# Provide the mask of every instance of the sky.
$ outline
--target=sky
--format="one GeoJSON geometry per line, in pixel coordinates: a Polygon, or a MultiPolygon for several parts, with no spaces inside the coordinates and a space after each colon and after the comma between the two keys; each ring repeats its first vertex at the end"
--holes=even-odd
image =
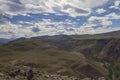
{"type": "Polygon", "coordinates": [[[95,34],[108,32],[118,30],[120,30],[120,0],[0,0],[0,38],[9,38],[7,39],[14,38],[26,37],[27,38],[36,36],[40,36],[49,35],[49,36],[56,35],[64,35],[62,34],[71,35],[91,34],[95,34]]]}

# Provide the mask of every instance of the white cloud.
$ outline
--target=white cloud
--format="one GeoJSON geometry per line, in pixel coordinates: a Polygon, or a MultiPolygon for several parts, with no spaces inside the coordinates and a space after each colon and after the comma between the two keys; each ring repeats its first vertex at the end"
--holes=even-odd
{"type": "Polygon", "coordinates": [[[99,9],[98,9],[95,11],[99,14],[106,12],[106,10],[101,8],[99,9]]]}
{"type": "Polygon", "coordinates": [[[15,38],[24,37],[26,35],[31,35],[28,33],[32,33],[31,32],[30,28],[26,27],[23,28],[22,25],[16,24],[12,24],[11,22],[7,22],[4,24],[0,24],[0,37],[3,38],[15,38]]]}
{"type": "Polygon", "coordinates": [[[24,24],[22,25],[27,24],[32,25],[33,23],[26,21],[19,21],[16,23],[20,24],[24,24]]]}
{"type": "Polygon", "coordinates": [[[119,30],[120,30],[120,26],[113,27],[109,27],[105,28],[107,27],[102,27],[100,26],[96,28],[92,27],[95,26],[99,26],[96,24],[85,24],[87,25],[80,26],[80,27],[75,29],[75,34],[79,34],[77,35],[82,34],[96,34],[108,32],[119,30]]]}
{"type": "Polygon", "coordinates": [[[104,5],[105,4],[110,0],[58,0],[60,1],[54,0],[35,0],[37,1],[31,0],[18,0],[22,3],[21,4],[14,2],[11,0],[0,0],[0,14],[9,16],[10,17],[18,15],[27,15],[27,13],[32,13],[36,14],[37,13],[41,13],[45,12],[58,14],[67,15],[74,17],[79,16],[86,16],[90,14],[92,10],[92,8],[93,8],[104,5]]]}
{"type": "MultiPolygon", "coordinates": [[[[116,16],[114,13],[111,13],[111,14],[105,16],[102,16],[102,17],[92,16],[88,19],[88,22],[85,23],[85,24],[83,24],[83,26],[81,26],[82,28],[87,31],[92,31],[91,33],[94,33],[94,34],[97,33],[101,31],[101,32],[107,31],[107,28],[109,32],[109,28],[113,24],[112,19],[117,19],[115,16],[116,16]],[[103,31],[101,31],[102,29],[103,31]],[[100,31],[99,30],[100,30],[100,31]],[[97,31],[98,31],[98,32],[97,31]]],[[[117,15],[118,16],[118,15],[117,15]]]]}
{"type": "Polygon", "coordinates": [[[99,28],[100,27],[104,27],[102,28],[112,25],[112,22],[109,17],[101,17],[93,16],[88,19],[88,23],[86,24],[91,25],[92,24],[96,24],[96,26],[95,25],[91,27],[93,27],[97,28],[98,27],[99,28]]]}
{"type": "Polygon", "coordinates": [[[116,20],[120,19],[120,15],[116,13],[112,12],[114,13],[111,13],[101,17],[96,16],[92,16],[87,20],[89,21],[84,24],[82,24],[84,25],[79,28],[81,29],[82,27],[83,32],[87,33],[91,33],[95,34],[96,33],[100,33],[112,31],[117,30],[117,29],[120,30],[120,26],[113,26],[112,28],[110,27],[113,23],[112,20],[116,20]]]}
{"type": "Polygon", "coordinates": [[[6,16],[10,17],[15,16],[19,14],[23,15],[27,14],[24,12],[24,6],[17,3],[13,2],[9,0],[0,0],[0,14],[6,16]]]}
{"type": "Polygon", "coordinates": [[[115,4],[109,7],[110,8],[112,8],[120,10],[120,0],[115,0],[114,3],[115,4]]]}
{"type": "Polygon", "coordinates": [[[72,32],[71,34],[72,34],[74,33],[70,30],[72,30],[72,28],[73,27],[75,27],[76,23],[76,22],[66,19],[65,21],[55,22],[49,19],[43,19],[43,20],[35,22],[28,22],[22,21],[18,21],[18,24],[14,24],[10,22],[7,22],[3,24],[0,24],[0,38],[12,38],[27,37],[39,36],[46,35],[54,35],[64,33],[68,34],[69,32],[69,35],[71,31],[72,32]],[[30,25],[29,27],[25,27],[23,24],[30,24],[30,25]],[[66,25],[69,25],[69,27],[67,28],[66,25]],[[69,28],[71,25],[72,27],[70,28],[69,28]]]}
{"type": "Polygon", "coordinates": [[[120,19],[120,15],[119,15],[115,13],[111,13],[105,16],[106,17],[109,19],[120,19]]]}
{"type": "MultiPolygon", "coordinates": [[[[2,23],[4,24],[0,24],[0,37],[9,38],[16,37],[14,38],[23,37],[28,37],[45,35],[49,35],[64,34],[92,34],[104,32],[111,31],[110,29],[114,30],[119,29],[120,25],[116,28],[110,28],[109,25],[110,27],[113,23],[112,22],[113,19],[120,19],[120,15],[118,13],[114,13],[114,12],[104,16],[100,17],[94,16],[90,16],[90,19],[89,17],[88,21],[78,28],[76,26],[80,25],[78,22],[82,21],[82,18],[79,19],[73,18],[76,19],[76,22],[68,19],[64,20],[66,21],[62,21],[56,22],[58,21],[53,21],[50,19],[44,19],[36,21],[26,22],[28,21],[18,21],[18,24],[14,24],[10,22],[9,22],[2,16],[7,16],[11,18],[14,16],[22,15],[24,16],[28,16],[34,18],[27,13],[40,14],[38,13],[43,13],[43,15],[49,15],[49,13],[53,13],[62,17],[64,17],[61,15],[67,15],[73,17],[82,16],[86,16],[92,13],[92,10],[105,4],[110,0],[35,0],[37,1],[31,0],[18,0],[22,3],[21,4],[14,2],[12,1],[14,0],[0,0],[0,21],[4,22],[2,23]],[[24,24],[28,24],[27,28],[24,24]]],[[[114,6],[110,8],[114,8],[118,9],[120,4],[119,1],[120,0],[116,0],[114,6]]],[[[99,8],[95,11],[99,14],[106,12],[108,12],[102,8],[99,8]]]]}
{"type": "Polygon", "coordinates": [[[112,25],[112,21],[106,20],[97,20],[97,22],[95,21],[89,22],[82,25],[84,26],[80,26],[86,31],[92,30],[101,29],[99,28],[104,29],[108,28],[108,26],[112,25]]]}
{"type": "Polygon", "coordinates": [[[114,13],[111,13],[101,17],[93,16],[92,16],[87,20],[90,21],[103,20],[108,20],[117,19],[115,20],[120,19],[120,15],[116,13],[112,12],[114,13]]]}
{"type": "MultiPolygon", "coordinates": [[[[0,27],[0,37],[3,38],[12,38],[27,37],[39,36],[48,35],[66,34],[70,35],[73,34],[93,34],[107,32],[116,30],[120,29],[120,27],[113,28],[109,27],[106,27],[112,24],[113,23],[109,20],[104,20],[106,19],[100,20],[102,19],[98,20],[99,22],[99,24],[94,23],[93,19],[91,22],[91,20],[87,23],[84,24],[84,25],[77,28],[78,27],[75,27],[77,23],[73,21],[67,19],[64,21],[56,22],[49,19],[43,19],[43,20],[35,22],[30,22],[29,23],[31,23],[31,26],[27,27],[24,26],[20,24],[13,24],[9,22],[8,22],[5,24],[1,24],[0,27]],[[66,25],[69,25],[67,28],[66,25]]],[[[19,22],[22,23],[23,23],[22,21],[19,22]]],[[[26,23],[28,23],[29,22],[23,22],[26,23]]]]}

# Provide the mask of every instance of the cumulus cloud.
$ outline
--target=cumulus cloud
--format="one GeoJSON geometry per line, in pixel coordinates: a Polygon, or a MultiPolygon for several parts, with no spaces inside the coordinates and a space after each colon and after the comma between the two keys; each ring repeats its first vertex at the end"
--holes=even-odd
{"type": "Polygon", "coordinates": [[[110,31],[119,30],[120,28],[120,26],[109,27],[112,25],[113,25],[112,19],[113,20],[119,20],[120,19],[120,15],[114,12],[112,13],[110,13],[104,16],[99,17],[97,16],[90,16],[92,17],[88,18],[88,21],[81,26],[80,26],[79,30],[81,31],[81,29],[83,33],[93,34],[92,33],[94,34],[97,33],[109,32],[110,31]]]}
{"type": "Polygon", "coordinates": [[[98,9],[95,11],[99,14],[106,12],[106,10],[102,8],[98,9]]]}
{"type": "Polygon", "coordinates": [[[108,3],[111,0],[35,0],[37,1],[31,0],[0,0],[0,38],[9,38],[28,37],[38,36],[47,35],[66,34],[70,35],[73,34],[92,34],[104,32],[111,31],[110,29],[115,30],[119,29],[120,26],[117,26],[117,28],[112,28],[109,26],[113,25],[112,19],[113,20],[120,20],[120,14],[116,12],[111,12],[113,11],[111,9],[116,10],[114,9],[118,10],[120,6],[120,4],[119,0],[114,0],[114,5],[113,5],[109,7],[110,9],[111,11],[107,12],[107,9],[100,7],[108,3]],[[20,20],[11,22],[7,20],[13,19],[16,20],[15,18],[19,17],[19,15],[22,15],[22,19],[20,20]],[[59,17],[63,18],[66,14],[67,15],[66,19],[56,19],[59,17]],[[105,13],[106,11],[106,15],[102,16],[100,14],[105,13]],[[40,15],[40,20],[39,17],[34,17],[37,15],[35,14],[40,15]],[[33,18],[33,20],[25,20],[29,18],[33,18]],[[94,12],[92,11],[96,11],[95,12],[94,14],[90,14],[94,12]],[[31,16],[34,14],[35,16],[31,16]],[[43,16],[44,14],[45,18],[43,16]],[[97,15],[99,15],[101,16],[97,16],[97,15]],[[24,21],[23,19],[24,16],[24,21]],[[54,13],[54,17],[53,15],[54,13]],[[41,16],[42,14],[42,18],[41,16]],[[46,18],[47,16],[47,20],[46,18]]]}
{"type": "Polygon", "coordinates": [[[84,27],[86,26],[81,26],[83,27],[78,28],[76,34],[96,34],[108,32],[119,30],[120,30],[120,27],[114,27],[102,28],[101,27],[94,29],[96,28],[85,28],[88,26],[84,27]]]}
{"type": "MultiPolygon", "coordinates": [[[[66,34],[68,35],[75,34],[94,34],[99,33],[106,32],[119,29],[120,28],[114,28],[106,27],[112,24],[113,23],[109,20],[103,19],[99,18],[101,19],[89,19],[88,23],[86,23],[79,27],[75,27],[77,23],[73,21],[66,19],[65,21],[61,21],[57,22],[53,21],[50,19],[42,19],[41,21],[33,22],[29,22],[30,23],[32,24],[28,27],[26,27],[21,24],[14,24],[10,22],[8,22],[5,24],[1,24],[0,27],[0,37],[3,38],[12,38],[27,37],[39,36],[48,35],[66,34]],[[69,25],[68,27],[65,25],[69,25]],[[96,23],[99,22],[99,24],[96,23]],[[95,22],[96,21],[98,22],[95,22]]],[[[22,20],[20,23],[23,23],[22,20]]],[[[28,23],[28,22],[24,22],[24,23],[28,23]]]]}
{"type": "Polygon", "coordinates": [[[88,24],[94,24],[101,25],[101,27],[104,27],[112,25],[112,21],[110,20],[108,19],[110,18],[104,17],[97,17],[93,16],[88,19],[88,24]]]}
{"type": "MultiPolygon", "coordinates": [[[[83,26],[80,26],[86,31],[94,31],[90,33],[99,33],[95,31],[101,30],[99,32],[102,30],[105,30],[107,29],[113,24],[112,19],[116,19],[114,15],[113,17],[113,14],[111,14],[104,16],[100,17],[96,16],[91,16],[88,20],[88,22],[84,23],[83,26]],[[112,16],[112,17],[111,18],[111,16],[112,16]]],[[[102,32],[103,32],[104,31],[102,31],[102,32]]]]}
{"type": "Polygon", "coordinates": [[[58,0],[60,1],[54,0],[39,0],[35,1],[31,0],[20,0],[23,5],[25,6],[28,11],[32,10],[33,11],[32,14],[33,12],[36,13],[45,12],[59,14],[68,15],[73,17],[80,16],[86,16],[90,14],[91,13],[91,9],[96,7],[101,6],[109,1],[107,0],[96,0],[98,1],[94,0],[84,0],[86,1],[80,0],[70,0],[72,1],[68,0],[58,0]]]}
{"type": "MultiPolygon", "coordinates": [[[[61,34],[63,33],[70,34],[70,30],[71,31],[75,30],[71,28],[76,26],[74,25],[78,24],[77,23],[73,21],[66,19],[65,21],[61,21],[57,22],[53,21],[50,19],[42,19],[41,21],[33,22],[27,22],[19,21],[18,24],[14,24],[10,22],[6,22],[6,24],[0,24],[0,37],[3,38],[12,38],[27,37],[39,36],[46,35],[52,35],[61,34]],[[26,27],[22,24],[27,23],[29,23],[27,24],[31,23],[29,27],[26,27]],[[69,28],[71,27],[66,27],[66,25],[71,26],[73,27],[69,28]]],[[[73,34],[72,32],[71,34],[73,34]]]]}
{"type": "Polygon", "coordinates": [[[120,15],[114,12],[112,13],[111,13],[101,17],[95,16],[91,16],[88,20],[88,21],[92,21],[103,20],[114,20],[112,19],[116,20],[120,19],[120,15]]]}
{"type": "Polygon", "coordinates": [[[24,6],[14,2],[10,0],[0,0],[0,14],[6,16],[10,17],[15,16],[21,14],[19,15],[23,15],[26,14],[22,12],[24,12],[24,6]]]}
{"type": "Polygon", "coordinates": [[[9,0],[0,0],[0,14],[9,16],[10,17],[17,15],[27,15],[27,13],[32,13],[34,14],[46,12],[49,13],[53,13],[57,14],[68,15],[73,17],[80,16],[86,16],[90,14],[92,10],[92,8],[93,8],[104,5],[105,4],[110,0],[96,0],[98,1],[94,0],[70,0],[72,1],[68,0],[58,0],[60,1],[54,0],[35,0],[37,1],[31,0],[19,0],[17,1],[13,0],[15,1],[9,0]]]}
{"type": "Polygon", "coordinates": [[[116,13],[111,13],[105,16],[105,17],[109,19],[120,19],[120,15],[116,13]]]}
{"type": "Polygon", "coordinates": [[[83,24],[84,25],[80,27],[84,28],[85,31],[93,30],[100,29],[107,29],[108,27],[108,26],[112,25],[112,21],[100,20],[96,21],[98,22],[94,22],[94,21],[83,24]]]}
{"type": "Polygon", "coordinates": [[[115,4],[109,7],[110,8],[112,8],[120,10],[120,0],[115,0],[114,3],[115,4]]]}

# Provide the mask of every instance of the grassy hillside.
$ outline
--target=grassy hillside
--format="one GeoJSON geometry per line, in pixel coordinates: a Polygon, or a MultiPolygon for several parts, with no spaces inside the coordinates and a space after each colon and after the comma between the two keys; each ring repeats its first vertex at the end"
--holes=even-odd
{"type": "Polygon", "coordinates": [[[120,39],[120,31],[112,31],[114,32],[110,32],[99,34],[92,34],[78,35],[73,35],[72,38],[80,40],[83,39],[83,40],[86,39],[109,39],[107,38],[111,39],[109,38],[115,38],[120,39]]]}
{"type": "Polygon", "coordinates": [[[90,58],[89,60],[82,54],[74,51],[62,50],[58,46],[54,44],[52,45],[49,43],[38,40],[25,40],[27,41],[22,41],[12,42],[4,45],[0,47],[0,56],[1,54],[0,62],[4,64],[21,65],[25,65],[39,68],[42,71],[44,71],[52,73],[59,73],[65,75],[74,75],[80,77],[85,77],[87,76],[94,77],[94,75],[98,76],[102,76],[107,74],[108,73],[102,74],[103,72],[100,71],[101,68],[104,72],[106,68],[102,67],[101,62],[97,62],[97,65],[95,62],[95,64],[90,62],[90,58]],[[89,70],[89,68],[93,71],[87,71],[87,67],[89,70]],[[91,74],[93,75],[90,75],[91,74]]]}
{"type": "Polygon", "coordinates": [[[54,37],[47,39],[47,37],[41,39],[41,38],[21,39],[16,40],[8,43],[6,44],[0,45],[0,71],[6,71],[4,68],[4,66],[9,65],[23,65],[37,68],[41,71],[48,73],[65,75],[81,77],[81,78],[86,77],[93,77],[91,78],[106,76],[104,77],[108,77],[109,71],[104,65],[104,63],[110,63],[114,61],[117,62],[114,64],[119,64],[120,58],[120,41],[119,37],[108,37],[110,38],[102,37],[102,38],[99,36],[108,35],[106,36],[114,34],[112,33],[108,34],[106,33],[104,34],[94,35],[94,37],[89,36],[84,38],[77,36],[72,36],[65,38],[65,35],[63,39],[62,38],[58,38],[60,36],[57,36],[57,39],[56,41],[54,37]]]}

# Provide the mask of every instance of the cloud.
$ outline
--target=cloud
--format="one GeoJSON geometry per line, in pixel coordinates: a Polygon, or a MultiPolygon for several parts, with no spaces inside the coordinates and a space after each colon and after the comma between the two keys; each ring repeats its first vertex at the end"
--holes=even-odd
{"type": "Polygon", "coordinates": [[[114,25],[113,22],[113,20],[120,20],[120,15],[114,12],[112,13],[110,13],[104,16],[99,17],[97,16],[90,16],[92,17],[88,18],[88,21],[81,26],[80,27],[78,30],[82,33],[85,34],[83,33],[87,34],[85,33],[91,34],[102,33],[116,30],[120,30],[120,26],[111,26],[114,25]]]}
{"type": "Polygon", "coordinates": [[[77,34],[96,34],[108,32],[119,30],[120,30],[120,29],[119,25],[118,27],[114,27],[102,28],[103,27],[95,28],[88,28],[84,26],[83,26],[79,28],[78,29],[76,33],[77,34]]]}
{"type": "Polygon", "coordinates": [[[109,19],[120,19],[120,14],[114,13],[115,12],[111,13],[105,16],[106,17],[109,19]]]}
{"type": "Polygon", "coordinates": [[[18,24],[14,24],[10,22],[6,22],[5,24],[0,24],[0,37],[3,38],[14,38],[25,37],[26,35],[29,36],[31,35],[31,31],[32,32],[30,27],[23,27],[22,25],[18,24]]]}
{"type": "Polygon", "coordinates": [[[73,17],[80,16],[86,16],[90,14],[92,9],[93,8],[104,5],[105,4],[110,0],[96,0],[98,1],[94,0],[71,0],[73,1],[67,0],[58,0],[60,1],[54,0],[39,0],[35,1],[31,0],[20,0],[23,5],[25,6],[28,11],[32,11],[32,13],[38,13],[45,12],[59,14],[68,15],[73,17]]]}
{"type": "Polygon", "coordinates": [[[110,13],[104,16],[99,17],[97,16],[90,16],[92,17],[88,18],[88,22],[85,23],[79,28],[83,30],[83,32],[87,33],[88,32],[89,34],[89,31],[94,34],[97,33],[108,32],[114,30],[117,30],[118,29],[119,31],[120,27],[120,26],[115,26],[111,27],[112,24],[113,26],[113,21],[111,20],[119,20],[120,19],[120,15],[114,12],[112,13],[110,13]],[[111,28],[112,30],[110,30],[111,28]]]}
{"type": "Polygon", "coordinates": [[[16,23],[24,25],[25,24],[32,25],[33,23],[32,22],[24,21],[19,21],[16,23]]]}
{"type": "Polygon", "coordinates": [[[39,36],[46,35],[69,34],[67,35],[75,34],[92,34],[104,32],[111,31],[110,29],[115,30],[119,29],[120,26],[116,26],[116,28],[115,28],[113,19],[119,21],[120,19],[120,14],[118,13],[117,13],[120,6],[120,4],[119,0],[75,0],[35,0],[37,1],[31,0],[0,0],[0,37],[5,38],[9,38],[28,37],[39,36]],[[111,9],[106,9],[104,6],[104,5],[109,3],[109,1],[115,2],[113,3],[115,4],[109,7],[111,9]],[[18,21],[18,19],[22,14],[22,16],[18,21]],[[34,20],[29,20],[27,19],[31,18],[34,20]],[[105,13],[104,15],[100,15],[103,13],[105,13]],[[93,15],[93,11],[95,11],[94,13],[93,15]],[[116,12],[113,11],[115,10],[116,12]],[[40,16],[40,20],[39,18],[40,16]]]}
{"type": "Polygon", "coordinates": [[[95,11],[99,14],[106,12],[106,10],[101,8],[100,8],[95,11]]]}
{"type": "Polygon", "coordinates": [[[90,25],[91,24],[95,24],[99,26],[100,27],[101,26],[102,27],[106,27],[112,25],[112,21],[108,19],[110,18],[107,17],[99,17],[93,16],[88,19],[88,23],[86,23],[90,25]]]}
{"type": "Polygon", "coordinates": [[[95,16],[91,16],[88,20],[88,21],[92,21],[103,20],[114,20],[112,19],[117,20],[119,20],[120,18],[120,14],[118,14],[114,12],[112,13],[110,13],[106,15],[101,17],[95,16]]]}
{"type": "Polygon", "coordinates": [[[96,0],[98,1],[94,0],[71,0],[73,1],[67,0],[58,0],[60,1],[54,0],[35,0],[37,1],[29,0],[17,0],[19,1],[15,0],[13,1],[11,0],[0,0],[0,14],[5,15],[10,17],[18,15],[27,15],[29,13],[37,14],[38,13],[42,13],[46,12],[47,13],[52,13],[57,14],[68,15],[72,17],[82,16],[86,16],[90,14],[91,13],[93,8],[101,6],[107,3],[110,0],[96,0]]]}
{"type": "Polygon", "coordinates": [[[115,0],[114,3],[115,4],[109,7],[111,9],[112,8],[120,10],[120,0],[115,0]]]}
{"type": "Polygon", "coordinates": [[[6,22],[6,24],[0,24],[0,37],[3,38],[12,38],[27,37],[39,36],[46,35],[53,35],[65,33],[66,34],[73,34],[74,30],[74,26],[75,27],[77,23],[73,21],[66,19],[65,21],[61,21],[57,22],[56,20],[56,22],[51,20],[52,19],[42,19],[41,21],[33,22],[18,21],[18,24],[14,24],[10,22],[6,22]],[[29,27],[25,27],[25,25],[22,25],[27,23],[29,24],[30,23],[29,27]],[[65,26],[68,25],[68,27],[65,26]],[[71,32],[73,33],[70,33],[71,32]]]}
{"type": "Polygon", "coordinates": [[[17,3],[13,2],[9,0],[0,0],[0,14],[5,16],[12,17],[18,15],[24,15],[26,13],[24,12],[25,10],[24,6],[17,3]]]}
{"type": "Polygon", "coordinates": [[[74,29],[72,28],[66,28],[67,31],[74,31],[74,29]]]}
{"type": "MultiPolygon", "coordinates": [[[[76,34],[94,34],[98,33],[107,32],[114,30],[120,29],[120,27],[115,28],[107,27],[113,23],[111,21],[106,19],[102,19],[98,17],[96,17],[97,19],[97,21],[94,17],[92,20],[92,18],[88,20],[89,21],[83,24],[83,25],[79,27],[74,27],[78,24],[74,21],[66,19],[65,21],[61,21],[57,22],[56,20],[56,22],[50,19],[42,19],[41,21],[33,22],[23,22],[25,23],[30,23],[32,24],[28,27],[23,26],[25,25],[19,24],[14,24],[10,22],[8,22],[5,24],[1,24],[0,27],[0,37],[3,38],[12,38],[27,37],[39,36],[48,35],[52,35],[65,34],[69,35],[76,34]],[[100,24],[97,24],[98,23],[100,24]],[[66,26],[67,25],[69,26],[66,26]]],[[[22,21],[20,21],[21,22],[22,24],[22,21]]]]}

